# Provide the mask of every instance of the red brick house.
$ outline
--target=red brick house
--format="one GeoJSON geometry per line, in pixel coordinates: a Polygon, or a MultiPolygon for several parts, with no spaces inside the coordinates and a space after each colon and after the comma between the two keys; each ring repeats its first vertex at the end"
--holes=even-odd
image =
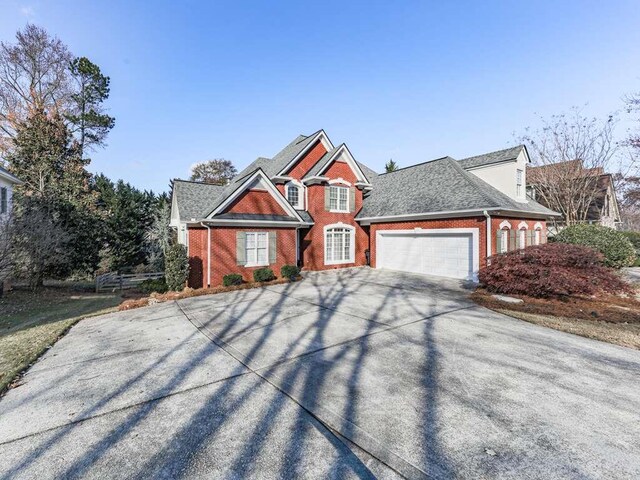
{"type": "Polygon", "coordinates": [[[174,179],[172,193],[172,226],[177,230],[179,241],[188,247],[191,266],[189,285],[195,287],[220,284],[224,275],[237,272],[249,281],[255,269],[268,265],[278,276],[283,265],[296,264],[307,270],[321,270],[370,264],[374,268],[383,268],[472,280],[490,255],[545,241],[546,219],[557,214],[526,197],[525,165],[530,161],[525,147],[521,146],[457,161],[446,157],[404,168],[392,173],[378,174],[355,160],[345,143],[335,147],[323,130],[308,136],[300,135],[272,158],[258,158],[224,187],[174,179]]]}

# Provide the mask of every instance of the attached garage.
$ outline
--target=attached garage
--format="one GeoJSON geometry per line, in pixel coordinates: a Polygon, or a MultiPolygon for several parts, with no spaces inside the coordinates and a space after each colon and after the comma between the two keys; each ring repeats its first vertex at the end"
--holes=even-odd
{"type": "Polygon", "coordinates": [[[376,267],[379,268],[460,279],[475,280],[479,265],[479,232],[478,228],[438,229],[423,229],[418,228],[411,230],[378,230],[376,234],[376,267]]]}

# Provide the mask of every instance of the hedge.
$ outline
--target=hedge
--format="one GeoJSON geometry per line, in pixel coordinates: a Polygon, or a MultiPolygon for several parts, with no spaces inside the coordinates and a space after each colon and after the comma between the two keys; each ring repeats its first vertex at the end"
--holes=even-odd
{"type": "Polygon", "coordinates": [[[524,295],[534,297],[560,297],[574,295],[586,295],[631,293],[632,289],[614,270],[604,266],[604,256],[590,247],[560,243],[549,243],[537,246],[533,246],[492,257],[489,265],[481,269],[479,273],[480,283],[491,292],[505,294],[524,295]]]}
{"type": "Polygon", "coordinates": [[[635,266],[640,266],[640,232],[634,231],[624,231],[620,233],[622,233],[633,245],[636,252],[636,257],[635,266]]]}
{"type": "Polygon", "coordinates": [[[189,263],[186,246],[177,244],[169,247],[165,257],[165,277],[168,288],[173,291],[181,291],[185,288],[189,271],[189,263]]]}
{"type": "Polygon", "coordinates": [[[580,224],[567,227],[560,231],[555,237],[555,242],[577,245],[581,245],[593,248],[604,256],[604,264],[609,267],[616,268],[622,268],[633,264],[635,260],[636,254],[634,247],[627,237],[621,232],[607,227],[596,225],[580,224]]]}

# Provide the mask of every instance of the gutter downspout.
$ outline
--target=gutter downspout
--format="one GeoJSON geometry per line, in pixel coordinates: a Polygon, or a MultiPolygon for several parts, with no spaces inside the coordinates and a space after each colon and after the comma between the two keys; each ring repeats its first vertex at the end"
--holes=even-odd
{"type": "Polygon", "coordinates": [[[207,289],[211,284],[211,259],[210,261],[211,253],[211,240],[210,227],[202,222],[200,222],[200,225],[207,229],[207,289]]]}
{"type": "Polygon", "coordinates": [[[491,250],[492,246],[491,239],[492,235],[491,222],[491,217],[487,210],[484,210],[483,213],[486,218],[486,248],[487,252],[486,253],[487,265],[489,265],[489,259],[491,255],[491,250]]]}

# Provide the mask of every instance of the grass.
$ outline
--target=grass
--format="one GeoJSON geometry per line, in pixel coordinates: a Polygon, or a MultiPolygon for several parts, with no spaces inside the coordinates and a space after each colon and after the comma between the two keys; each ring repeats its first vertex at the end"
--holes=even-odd
{"type": "Polygon", "coordinates": [[[493,310],[528,322],[585,337],[640,350],[640,304],[637,299],[612,296],[608,297],[587,298],[573,297],[562,299],[540,299],[522,296],[523,303],[515,304],[506,303],[496,299],[488,292],[478,289],[472,296],[473,301],[493,310]]]}
{"type": "Polygon", "coordinates": [[[49,286],[35,293],[25,289],[16,289],[5,294],[0,300],[0,395],[11,384],[18,375],[30,365],[74,325],[81,319],[114,310],[122,300],[119,294],[98,294],[91,292],[72,289],[57,283],[55,287],[49,286]]]}

